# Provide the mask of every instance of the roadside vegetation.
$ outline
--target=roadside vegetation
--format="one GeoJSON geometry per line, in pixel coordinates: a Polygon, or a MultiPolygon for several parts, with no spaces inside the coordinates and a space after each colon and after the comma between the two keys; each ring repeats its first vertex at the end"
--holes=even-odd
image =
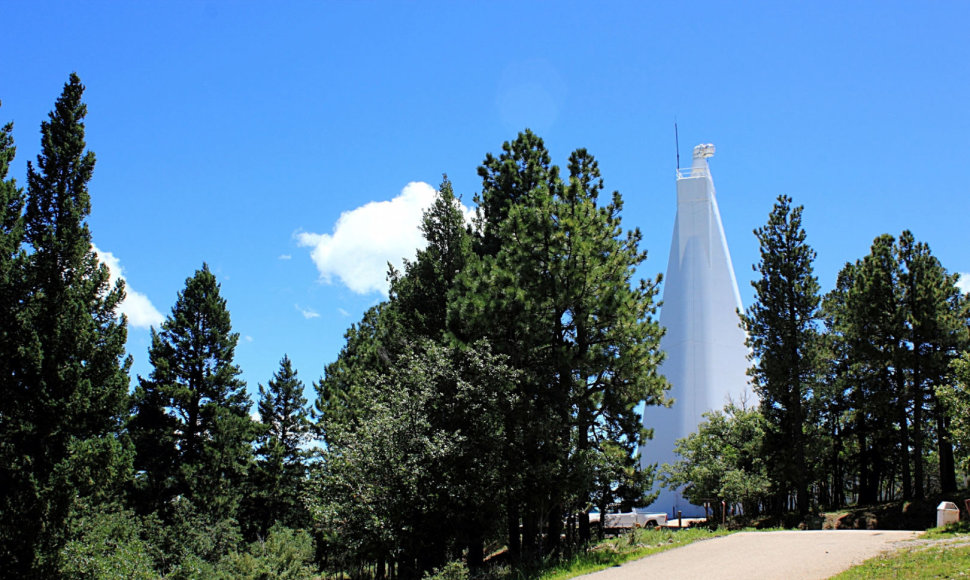
{"type": "Polygon", "coordinates": [[[834,577],[838,580],[857,580],[895,578],[917,579],[922,578],[951,578],[966,577],[970,572],[970,522],[964,521],[941,528],[930,529],[918,539],[912,541],[897,551],[871,559],[834,577]]]}
{"type": "Polygon", "coordinates": [[[675,531],[664,528],[637,529],[614,538],[606,539],[596,544],[587,551],[576,555],[545,570],[537,576],[538,580],[563,580],[605,569],[654,554],[696,542],[734,533],[724,529],[712,530],[705,528],[689,528],[675,531]]]}

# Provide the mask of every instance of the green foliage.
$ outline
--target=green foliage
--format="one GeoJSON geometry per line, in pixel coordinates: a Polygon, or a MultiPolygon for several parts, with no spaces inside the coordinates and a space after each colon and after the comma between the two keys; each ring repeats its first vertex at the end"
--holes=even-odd
{"type": "Polygon", "coordinates": [[[266,538],[250,544],[245,552],[231,552],[221,559],[212,578],[224,578],[228,580],[259,580],[271,578],[285,580],[307,580],[317,577],[313,564],[314,548],[312,539],[307,531],[290,529],[276,524],[270,529],[266,538]]]}
{"type": "Polygon", "coordinates": [[[835,354],[831,380],[835,387],[830,393],[842,400],[840,407],[845,418],[843,431],[851,435],[853,446],[846,450],[847,460],[857,473],[859,503],[873,503],[879,499],[879,489],[891,488],[887,483],[901,479],[902,498],[924,498],[927,467],[933,454],[931,446],[935,441],[942,489],[955,490],[953,450],[948,429],[952,416],[936,394],[952,383],[950,362],[967,348],[967,302],[956,287],[956,277],[948,274],[924,243],[917,242],[907,230],[897,240],[887,234],[875,238],[869,255],[843,267],[836,288],[825,299],[826,320],[835,354]]]}
{"type": "MultiPolygon", "coordinates": [[[[5,321],[14,322],[16,312],[18,287],[23,283],[17,280],[21,272],[21,247],[23,239],[23,221],[22,214],[24,202],[24,193],[13,178],[8,178],[9,165],[13,162],[16,152],[12,135],[13,123],[8,123],[0,127],[0,305],[5,321]]],[[[3,340],[4,352],[10,352],[8,344],[16,339],[15,329],[12,324],[4,324],[0,331],[0,340],[3,340]]]]}
{"type": "Polygon", "coordinates": [[[759,410],[729,403],[723,410],[706,413],[696,432],[676,442],[675,453],[681,458],[674,465],[665,465],[661,478],[669,488],[683,488],[683,494],[692,504],[701,505],[706,501],[717,500],[713,507],[718,513],[720,501],[742,504],[747,515],[758,514],[760,504],[771,492],[768,468],[762,455],[766,434],[770,429],[759,410]]]}
{"type": "Polygon", "coordinates": [[[960,358],[953,361],[954,380],[949,384],[937,386],[936,393],[948,415],[950,432],[957,455],[960,460],[962,469],[966,472],[970,472],[970,415],[967,411],[970,407],[970,352],[965,352],[960,358]]]}
{"type": "MultiPolygon", "coordinates": [[[[5,375],[0,396],[1,485],[5,491],[0,506],[0,560],[6,573],[20,577],[50,577],[58,568],[58,556],[67,536],[67,519],[79,498],[100,499],[118,494],[118,481],[128,478],[127,454],[118,437],[127,395],[129,359],[125,359],[126,321],[115,314],[124,293],[123,281],[110,287],[108,271],[94,253],[86,220],[92,207],[87,185],[94,171],[94,153],[85,150],[84,123],[86,108],[81,99],[84,88],[77,76],[71,75],[41,131],[42,140],[36,166],[28,162],[27,193],[20,218],[21,197],[13,182],[2,181],[0,225],[4,321],[0,357],[5,375]]],[[[0,170],[4,178],[13,152],[8,127],[0,132],[0,170]]]]}
{"type": "Polygon", "coordinates": [[[249,414],[250,403],[232,356],[239,336],[232,332],[229,313],[214,276],[206,264],[186,281],[169,316],[158,331],[153,329],[149,356],[153,369],[148,379],[140,377],[133,398],[134,413],[129,424],[129,431],[136,447],[136,468],[139,472],[135,490],[138,503],[143,513],[160,510],[164,513],[175,497],[184,497],[218,520],[236,517],[244,482],[252,461],[255,426],[249,414]]]}
{"type": "Polygon", "coordinates": [[[851,580],[897,578],[958,578],[965,575],[970,566],[970,537],[964,536],[947,541],[943,540],[903,547],[898,550],[877,556],[833,577],[839,580],[851,580]]]}
{"type": "Polygon", "coordinates": [[[363,561],[398,561],[402,575],[410,576],[445,563],[447,556],[467,541],[470,529],[486,530],[497,522],[494,500],[502,455],[502,416],[509,403],[508,387],[514,375],[483,344],[459,350],[424,341],[405,354],[387,375],[372,374],[360,385],[362,413],[360,420],[346,420],[346,416],[322,417],[329,440],[319,468],[315,471],[309,501],[316,525],[328,535],[329,551],[341,559],[330,563],[343,570],[363,561]]]}
{"type": "MultiPolygon", "coordinates": [[[[604,205],[599,199],[603,184],[596,161],[582,148],[569,157],[569,182],[562,180],[541,139],[527,131],[505,145],[499,157],[488,155],[479,171],[483,181],[476,222],[475,254],[467,263],[449,296],[449,315],[453,332],[463,339],[485,338],[521,372],[516,405],[505,419],[509,462],[504,493],[512,558],[536,559],[543,551],[556,550],[564,514],[584,511],[595,495],[620,488],[596,479],[610,460],[618,458],[613,445],[627,450],[624,468],[636,469],[631,455],[642,439],[637,403],[661,404],[666,383],[658,376],[660,328],[654,320],[656,284],[648,280],[633,284],[634,273],[646,256],[639,250],[640,232],[623,233],[620,222],[622,202],[618,192],[604,205]]],[[[635,502],[644,491],[627,487],[624,498],[635,502]]]]}
{"type": "Polygon", "coordinates": [[[453,561],[432,572],[427,572],[422,578],[422,580],[468,580],[470,575],[468,568],[463,562],[457,561],[453,561]]]}
{"type": "Polygon", "coordinates": [[[69,540],[61,550],[61,566],[58,577],[73,580],[110,578],[144,580],[159,578],[153,567],[152,553],[153,547],[143,539],[143,529],[137,516],[128,510],[109,507],[91,508],[85,506],[75,512],[70,523],[71,534],[69,540]]]}
{"type": "Polygon", "coordinates": [[[237,550],[242,544],[240,529],[236,521],[231,519],[215,519],[209,514],[196,508],[187,498],[177,498],[172,502],[166,515],[167,521],[162,521],[156,513],[132,518],[140,526],[142,538],[146,544],[154,568],[159,575],[168,578],[213,578],[216,565],[222,557],[237,550]]]}
{"type": "Polygon", "coordinates": [[[819,285],[813,271],[814,251],[806,242],[806,234],[801,224],[802,206],[791,208],[791,197],[779,196],[766,225],[754,231],[760,245],[760,260],[755,269],[762,277],[751,282],[755,292],[755,301],[742,317],[753,364],[749,372],[761,402],[761,410],[772,434],[765,439],[765,452],[772,470],[771,477],[777,486],[776,509],[781,509],[787,496],[796,497],[799,514],[807,514],[810,506],[809,487],[812,471],[806,427],[810,404],[820,371],[820,341],[817,326],[819,315],[819,285]]]}
{"type": "Polygon", "coordinates": [[[290,527],[306,526],[309,522],[309,517],[301,498],[307,473],[307,460],[310,454],[305,448],[313,435],[307,400],[303,395],[304,385],[299,379],[288,356],[284,356],[280,363],[280,368],[266,387],[259,385],[260,398],[258,404],[261,434],[258,439],[257,456],[251,479],[252,490],[246,500],[246,520],[257,527],[258,534],[262,536],[277,522],[290,527]]]}
{"type": "Polygon", "coordinates": [[[419,250],[414,262],[405,262],[403,275],[392,272],[391,279],[390,300],[403,335],[414,338],[441,339],[448,328],[448,292],[454,287],[456,278],[464,269],[471,256],[472,238],[466,228],[459,201],[455,196],[450,182],[445,175],[433,203],[423,215],[421,230],[427,242],[426,248],[419,250]]]}

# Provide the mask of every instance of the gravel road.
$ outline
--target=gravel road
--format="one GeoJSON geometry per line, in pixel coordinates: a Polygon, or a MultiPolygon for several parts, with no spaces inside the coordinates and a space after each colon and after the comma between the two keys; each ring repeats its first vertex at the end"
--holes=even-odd
{"type": "Polygon", "coordinates": [[[743,532],[699,542],[646,557],[640,560],[584,576],[584,580],[641,580],[660,577],[667,579],[775,579],[794,580],[825,579],[880,553],[898,547],[900,543],[917,537],[921,532],[865,530],[743,532]]]}

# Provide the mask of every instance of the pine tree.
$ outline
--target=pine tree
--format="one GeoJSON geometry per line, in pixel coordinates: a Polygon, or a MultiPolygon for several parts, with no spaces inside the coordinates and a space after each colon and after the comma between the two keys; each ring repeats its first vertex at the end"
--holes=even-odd
{"type": "Polygon", "coordinates": [[[266,387],[259,385],[258,409],[262,433],[258,439],[257,458],[253,475],[254,491],[252,517],[258,523],[260,536],[264,536],[275,522],[293,528],[305,527],[308,523],[308,514],[302,503],[301,496],[307,473],[307,460],[309,453],[305,448],[312,436],[307,399],[303,395],[304,385],[299,379],[288,356],[284,356],[280,363],[280,367],[266,387]]]}
{"type": "Polygon", "coordinates": [[[766,438],[766,452],[773,470],[772,479],[777,484],[776,509],[782,510],[789,496],[795,495],[798,513],[806,515],[810,508],[809,485],[811,475],[808,460],[806,430],[807,409],[819,371],[819,338],[816,326],[819,315],[819,286],[811,266],[816,254],[806,242],[806,234],[801,224],[802,206],[792,208],[790,196],[779,196],[764,227],[754,230],[760,245],[761,258],[755,269],[762,277],[752,282],[756,300],[741,319],[749,337],[746,344],[752,349],[753,365],[749,371],[761,400],[762,413],[771,429],[771,435],[766,438]]]}
{"type": "MultiPolygon", "coordinates": [[[[83,87],[77,75],[71,75],[48,118],[41,126],[42,143],[36,166],[28,162],[27,194],[22,225],[27,249],[22,261],[21,291],[12,296],[19,311],[14,319],[17,349],[6,362],[13,371],[4,377],[2,423],[5,458],[5,486],[2,522],[3,570],[10,575],[22,577],[49,577],[56,574],[59,550],[65,540],[67,518],[81,497],[90,503],[110,500],[130,473],[130,462],[119,438],[127,392],[129,359],[125,359],[126,321],[115,314],[125,292],[121,281],[111,288],[107,269],[94,253],[86,219],[92,208],[87,186],[95,165],[94,153],[85,150],[83,87]]],[[[17,194],[4,184],[4,228],[16,222],[17,194]]],[[[12,155],[5,130],[4,158],[12,155]]],[[[4,232],[5,241],[18,242],[8,235],[18,226],[4,232]]]]}
{"type": "Polygon", "coordinates": [[[448,294],[470,257],[472,239],[466,227],[458,199],[455,195],[451,183],[445,175],[433,202],[423,216],[420,228],[428,245],[418,252],[414,261],[405,263],[403,275],[392,273],[391,280],[390,302],[401,325],[401,329],[407,336],[440,339],[448,329],[448,294]]]}
{"type": "MultiPolygon", "coordinates": [[[[907,398],[904,365],[903,323],[905,316],[900,304],[900,269],[893,250],[895,241],[889,234],[875,238],[869,255],[851,265],[847,265],[840,277],[845,283],[844,302],[835,312],[840,339],[846,343],[847,369],[850,374],[849,395],[855,418],[853,430],[858,445],[859,503],[872,503],[878,500],[880,484],[891,477],[891,473],[909,461],[901,461],[908,447],[907,398]]],[[[908,492],[911,481],[903,477],[908,492]]]]}
{"type": "MultiPolygon", "coordinates": [[[[12,135],[13,123],[7,123],[0,130],[0,298],[5,320],[10,320],[16,305],[15,293],[18,286],[16,279],[21,269],[17,261],[23,241],[23,217],[24,193],[13,178],[8,179],[9,167],[15,156],[16,152],[12,135]]],[[[4,341],[9,336],[15,336],[11,327],[6,324],[0,330],[0,336],[4,341]]]]}
{"type": "Polygon", "coordinates": [[[584,510],[593,495],[603,489],[595,481],[605,459],[621,456],[608,450],[614,445],[627,450],[628,468],[632,468],[632,451],[640,442],[639,417],[633,410],[638,402],[660,403],[665,382],[656,375],[660,329],[653,319],[656,284],[644,280],[633,286],[633,275],[646,256],[638,248],[640,234],[636,231],[624,235],[620,224],[621,198],[616,192],[606,205],[598,200],[603,184],[596,161],[583,149],[570,156],[568,184],[561,179],[541,139],[528,131],[504,146],[500,157],[487,156],[479,172],[484,182],[479,207],[475,257],[469,261],[450,296],[449,315],[458,321],[454,331],[464,339],[486,338],[522,373],[517,388],[517,405],[505,420],[509,463],[505,488],[509,546],[512,557],[530,560],[557,549],[564,514],[584,510]]]}
{"type": "Polygon", "coordinates": [[[837,369],[830,380],[844,394],[845,410],[854,444],[850,455],[857,471],[859,503],[870,503],[894,497],[901,483],[902,498],[924,497],[929,446],[936,441],[942,489],[955,489],[953,453],[949,435],[950,414],[937,398],[938,386],[951,382],[951,362],[967,347],[967,305],[956,286],[956,277],[947,273],[925,243],[917,242],[911,232],[904,231],[897,240],[886,234],[876,237],[868,255],[842,269],[837,288],[826,297],[825,310],[837,360],[837,369]]]}
{"type": "Polygon", "coordinates": [[[256,429],[249,414],[250,405],[243,382],[238,377],[241,371],[232,359],[239,335],[232,332],[229,312],[214,275],[205,263],[186,283],[185,289],[180,292],[171,313],[158,330],[153,329],[149,356],[153,369],[148,379],[140,377],[133,399],[133,414],[129,429],[136,446],[136,468],[139,473],[136,492],[142,511],[168,510],[173,499],[180,496],[192,502],[196,509],[216,520],[236,517],[242,494],[242,485],[252,462],[252,444],[256,429]]]}
{"type": "MultiPolygon", "coordinates": [[[[24,298],[25,283],[23,279],[24,253],[22,248],[24,232],[23,219],[24,193],[13,178],[8,178],[9,167],[15,156],[16,150],[12,136],[13,124],[9,123],[0,128],[0,317],[4,322],[0,328],[0,376],[7,377],[14,376],[15,360],[20,334],[18,327],[22,317],[21,302],[24,298]]],[[[14,398],[16,391],[4,383],[0,401],[0,425],[8,429],[12,410],[18,406],[14,398]]],[[[7,446],[0,446],[0,453],[7,453],[7,446]]],[[[0,479],[0,487],[7,488],[4,481],[0,479]]],[[[7,465],[7,461],[0,460],[0,464],[7,465]]],[[[5,473],[0,466],[0,473],[5,473]]]]}
{"type": "Polygon", "coordinates": [[[35,498],[36,491],[30,484],[28,473],[23,470],[24,452],[16,442],[19,437],[29,434],[31,427],[25,401],[26,393],[18,381],[18,349],[25,317],[21,306],[27,292],[24,279],[23,224],[22,216],[24,200],[23,192],[12,178],[6,178],[16,152],[12,136],[13,123],[7,123],[0,131],[0,318],[4,321],[0,328],[0,375],[4,377],[0,385],[0,485],[4,491],[0,499],[0,559],[2,569],[27,570],[33,557],[33,547],[23,527],[24,520],[31,518],[26,508],[35,498]]]}
{"type": "Polygon", "coordinates": [[[911,385],[914,474],[915,496],[922,499],[924,493],[924,455],[927,442],[936,439],[942,492],[956,492],[955,461],[949,426],[952,416],[937,396],[937,388],[952,384],[953,361],[970,346],[970,303],[957,287],[957,275],[949,274],[925,243],[917,242],[910,231],[905,231],[900,235],[897,245],[898,260],[903,270],[900,281],[902,287],[901,294],[906,317],[904,324],[910,357],[906,362],[907,372],[911,385]]]}

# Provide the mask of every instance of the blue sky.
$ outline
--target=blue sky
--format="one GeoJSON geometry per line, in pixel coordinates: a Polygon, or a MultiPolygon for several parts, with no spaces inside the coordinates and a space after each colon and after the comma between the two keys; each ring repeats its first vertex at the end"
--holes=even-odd
{"type": "Polygon", "coordinates": [[[744,303],[749,305],[757,244],[751,230],[764,223],[775,198],[784,192],[806,207],[804,220],[823,290],[829,291],[841,266],[866,254],[874,236],[911,229],[953,272],[970,272],[967,223],[970,206],[970,2],[690,2],[57,2],[1,0],[4,60],[0,68],[0,122],[14,121],[18,156],[11,173],[23,184],[26,162],[38,154],[40,126],[72,70],[86,83],[88,145],[99,159],[91,185],[93,241],[133,291],[129,345],[135,373],[147,375],[148,325],[168,313],[186,279],[206,260],[219,278],[241,340],[236,354],[252,393],[270,378],[287,352],[308,386],[340,350],[345,329],[382,296],[383,263],[411,254],[418,239],[414,222],[445,171],[468,206],[481,185],[475,171],[484,156],[528,126],[542,136],[558,165],[576,148],[587,147],[599,160],[607,188],[625,196],[624,225],[643,230],[644,277],[665,271],[675,208],[673,123],[679,124],[682,164],[687,165],[693,144],[712,141],[718,150],[710,165],[744,303]]]}

